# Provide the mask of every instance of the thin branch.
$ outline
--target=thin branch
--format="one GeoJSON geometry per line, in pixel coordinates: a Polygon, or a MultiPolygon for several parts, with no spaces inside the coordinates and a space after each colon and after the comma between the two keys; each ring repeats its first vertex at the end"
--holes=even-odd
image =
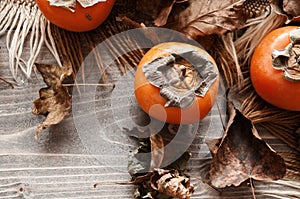
{"type": "Polygon", "coordinates": [[[0,77],[0,80],[4,82],[9,85],[12,89],[14,88],[13,84],[9,82],[3,78],[0,77]]]}

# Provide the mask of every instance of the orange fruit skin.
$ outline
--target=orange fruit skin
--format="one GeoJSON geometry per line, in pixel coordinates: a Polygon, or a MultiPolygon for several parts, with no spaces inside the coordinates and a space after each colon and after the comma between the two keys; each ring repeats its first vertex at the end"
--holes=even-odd
{"type": "Polygon", "coordinates": [[[94,29],[104,22],[109,15],[112,9],[115,2],[114,0],[108,0],[105,2],[100,2],[92,6],[86,8],[82,7],[78,2],[76,5],[75,12],[72,12],[63,7],[51,6],[48,0],[36,0],[38,7],[46,18],[54,24],[61,28],[71,31],[78,32],[85,32],[94,29]]]}
{"type": "Polygon", "coordinates": [[[216,80],[211,86],[209,90],[204,97],[196,96],[194,103],[190,106],[186,108],[172,107],[164,107],[166,101],[160,94],[160,89],[152,85],[147,79],[142,71],[142,67],[146,64],[159,57],[166,56],[171,53],[165,51],[174,47],[179,48],[191,47],[199,51],[204,55],[211,61],[213,62],[216,69],[218,71],[217,65],[212,57],[205,51],[197,47],[187,44],[180,43],[174,42],[160,44],[150,49],[144,56],[141,60],[138,66],[135,76],[135,80],[134,84],[136,100],[142,109],[151,116],[155,118],[164,122],[175,124],[189,124],[198,122],[206,116],[210,111],[216,99],[218,94],[219,84],[219,75],[216,80]]]}
{"type": "Polygon", "coordinates": [[[266,35],[257,47],[251,59],[250,70],[250,75],[253,86],[259,96],[269,103],[277,107],[288,110],[295,111],[300,111],[300,82],[292,82],[287,80],[283,78],[283,71],[277,70],[272,67],[272,55],[273,50],[277,50],[284,49],[290,42],[289,33],[293,30],[297,28],[296,26],[286,26],[275,30],[266,35]]]}

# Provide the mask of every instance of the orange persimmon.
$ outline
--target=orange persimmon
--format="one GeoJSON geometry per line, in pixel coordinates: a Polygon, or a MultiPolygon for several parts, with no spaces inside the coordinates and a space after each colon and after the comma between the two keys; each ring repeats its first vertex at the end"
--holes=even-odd
{"type": "MultiPolygon", "coordinates": [[[[198,47],[189,44],[176,42],[166,42],[158,45],[152,48],[144,55],[139,64],[135,76],[135,80],[134,84],[136,100],[142,109],[151,116],[164,122],[176,124],[188,124],[197,122],[204,118],[210,111],[217,97],[219,85],[219,74],[217,66],[213,58],[204,50],[198,47]],[[162,75],[159,81],[166,79],[171,75],[169,82],[176,84],[172,89],[168,91],[166,95],[173,96],[175,101],[180,97],[176,96],[177,89],[182,89],[175,87],[185,81],[190,82],[198,83],[199,79],[195,80],[189,79],[195,70],[194,65],[198,64],[202,71],[206,69],[210,75],[214,76],[210,83],[204,96],[199,96],[195,94],[189,89],[183,90],[186,92],[191,92],[190,96],[194,98],[187,107],[175,106],[168,106],[168,99],[162,96],[162,85],[154,85],[148,77],[154,74],[158,71],[161,75],[161,71],[168,70],[170,65],[177,63],[175,61],[165,65],[168,68],[158,67],[156,63],[146,69],[144,67],[152,63],[156,60],[161,61],[159,59],[168,57],[173,54],[176,56],[182,51],[186,51],[182,55],[187,58],[193,52],[200,61],[195,58],[194,64],[179,65],[179,67],[185,67],[183,76],[180,77],[177,75],[182,71],[174,69],[173,71],[166,72],[167,75],[162,75]],[[145,70],[152,70],[150,75],[146,74],[145,70]],[[175,81],[174,77],[178,77],[175,81]]],[[[191,61],[185,58],[184,63],[191,61]]],[[[209,82],[202,82],[204,86],[209,82]]],[[[181,103],[186,103],[186,100],[182,100],[181,103]]],[[[157,76],[151,79],[157,80],[157,76]]],[[[198,77],[196,73],[194,75],[198,77]]]]}
{"type": "Polygon", "coordinates": [[[250,74],[253,86],[258,94],[260,96],[267,102],[273,105],[283,109],[295,111],[300,111],[300,80],[293,80],[292,78],[288,78],[287,75],[294,76],[297,74],[297,69],[299,77],[299,60],[297,60],[299,57],[299,49],[297,50],[293,49],[289,50],[291,54],[289,58],[289,56],[280,56],[286,60],[282,62],[283,65],[291,63],[288,59],[292,59],[294,70],[289,66],[283,67],[278,69],[274,68],[274,51],[281,52],[291,43],[290,37],[290,33],[299,27],[293,26],[286,26],[277,29],[273,31],[266,35],[257,47],[252,57],[250,67],[250,74]],[[292,74],[288,74],[289,70],[293,70],[292,74]]]}
{"type": "Polygon", "coordinates": [[[54,24],[62,28],[70,31],[79,32],[83,32],[88,31],[94,29],[104,22],[109,15],[111,11],[115,1],[113,0],[107,0],[103,2],[99,2],[91,6],[85,8],[80,5],[80,3],[76,2],[76,7],[71,9],[72,11],[64,7],[50,5],[50,2],[47,0],[36,0],[38,7],[46,18],[54,24]]]}

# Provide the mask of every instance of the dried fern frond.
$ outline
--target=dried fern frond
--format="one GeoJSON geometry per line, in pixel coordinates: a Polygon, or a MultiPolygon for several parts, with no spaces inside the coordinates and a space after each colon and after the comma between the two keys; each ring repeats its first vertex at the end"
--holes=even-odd
{"type": "Polygon", "coordinates": [[[276,12],[276,6],[272,4],[267,9],[263,14],[256,18],[249,19],[246,24],[244,28],[245,28],[245,32],[240,36],[239,35],[234,43],[236,50],[238,53],[237,55],[242,66],[249,64],[249,61],[256,47],[262,39],[267,34],[273,30],[280,27],[285,23],[286,19],[286,17],[276,12]]]}
{"type": "Polygon", "coordinates": [[[238,56],[238,54],[234,45],[233,39],[234,37],[233,33],[228,33],[224,35],[221,35],[221,40],[222,38],[224,48],[228,53],[229,57],[226,59],[230,58],[228,59],[232,60],[232,64],[236,75],[235,74],[236,82],[239,85],[243,82],[244,78],[242,72],[241,67],[239,63],[238,56]]]}
{"type": "Polygon", "coordinates": [[[248,117],[254,124],[258,124],[267,130],[272,134],[290,147],[296,151],[300,152],[298,140],[300,135],[296,132],[300,127],[300,113],[281,109],[269,104],[262,99],[255,91],[251,83],[250,76],[244,80],[243,88],[240,89],[236,86],[231,88],[231,97],[239,104],[240,108],[244,115],[248,117]]]}
{"type": "Polygon", "coordinates": [[[13,78],[18,81],[23,78],[19,76],[20,71],[28,78],[30,77],[34,63],[40,51],[43,44],[45,43],[48,48],[55,58],[61,66],[60,60],[57,53],[55,44],[49,30],[50,26],[50,22],[44,18],[42,14],[38,8],[34,0],[0,0],[0,37],[6,35],[6,44],[8,51],[9,61],[9,65],[13,78]],[[24,48],[26,42],[29,42],[30,49],[29,50],[29,57],[25,57],[23,52],[24,48]]]}
{"type": "MultiPolygon", "coordinates": [[[[287,179],[296,181],[300,182],[300,172],[299,174],[300,166],[300,154],[295,151],[279,151],[279,155],[284,158],[286,166],[287,166],[287,171],[285,179],[287,179]]],[[[299,187],[298,189],[300,189],[300,187],[299,187]]],[[[300,183],[299,185],[300,186],[300,183]]]]}
{"type": "Polygon", "coordinates": [[[51,25],[51,36],[52,34],[54,40],[57,47],[58,52],[60,56],[63,59],[70,62],[73,68],[73,71],[77,71],[83,61],[82,48],[80,44],[81,39],[81,33],[70,32],[66,30],[60,28],[54,25],[51,25]]]}
{"type": "MultiPolygon", "coordinates": [[[[128,38],[124,40],[116,42],[112,42],[113,39],[111,37],[119,33],[123,32],[132,28],[121,21],[119,16],[127,15],[129,13],[134,14],[136,5],[135,5],[134,1],[116,1],[113,9],[108,19],[97,28],[91,31],[78,33],[79,32],[72,32],[61,29],[54,25],[51,26],[51,33],[57,46],[58,53],[62,58],[70,61],[73,67],[74,74],[73,75],[75,81],[76,71],[80,70],[84,71],[84,58],[91,52],[98,68],[99,76],[104,82],[106,79],[106,71],[107,66],[103,66],[103,58],[97,45],[104,41],[106,46],[107,53],[114,57],[118,57],[115,61],[122,75],[128,71],[133,71],[133,69],[139,62],[144,53],[142,49],[133,52],[129,52],[119,57],[120,52],[127,52],[133,44],[135,42],[133,38],[128,38]]],[[[86,77],[82,77],[83,81],[86,77]]]]}
{"type": "Polygon", "coordinates": [[[217,64],[220,71],[223,76],[227,87],[231,87],[242,82],[243,78],[240,66],[238,62],[237,53],[233,44],[233,34],[231,33],[227,33],[227,34],[216,36],[215,37],[214,45],[208,50],[209,52],[214,58],[217,64]]]}
{"type": "Polygon", "coordinates": [[[245,26],[236,31],[235,34],[231,33],[224,34],[219,36],[217,43],[216,41],[216,46],[213,47],[211,51],[218,63],[219,67],[222,71],[225,77],[226,82],[229,88],[237,83],[240,87],[243,80],[242,67],[246,65],[254,50],[258,43],[267,33],[283,24],[284,20],[282,16],[277,14],[271,7],[271,0],[247,0],[243,5],[243,11],[244,15],[248,18],[245,26]],[[241,35],[239,33],[243,31],[246,31],[241,35]]]}

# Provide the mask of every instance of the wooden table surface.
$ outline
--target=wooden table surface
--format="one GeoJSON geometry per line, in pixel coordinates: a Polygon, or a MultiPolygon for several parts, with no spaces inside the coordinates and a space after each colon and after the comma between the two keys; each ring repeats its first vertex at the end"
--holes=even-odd
{"type": "MultiPolygon", "coordinates": [[[[124,75],[118,74],[114,77],[121,83],[116,85],[116,93],[112,95],[111,100],[107,102],[107,96],[97,88],[95,110],[100,125],[106,123],[102,130],[105,138],[101,140],[83,132],[77,128],[73,113],[62,122],[49,128],[41,133],[38,141],[34,140],[34,134],[37,126],[45,117],[32,115],[33,100],[37,99],[39,88],[46,87],[39,73],[34,73],[31,78],[18,85],[13,89],[4,83],[0,81],[0,198],[33,198],[37,199],[66,198],[108,198],[112,199],[127,198],[132,198],[135,186],[127,185],[105,185],[94,188],[93,183],[98,182],[125,182],[130,180],[130,176],[127,171],[127,161],[129,151],[132,146],[128,137],[122,133],[122,128],[127,126],[122,121],[126,120],[129,115],[110,115],[114,108],[121,109],[128,108],[126,102],[123,106],[116,106],[114,101],[132,99],[132,80],[134,74],[130,73],[124,75]],[[102,146],[110,147],[107,151],[121,150],[119,154],[106,152],[102,146]],[[124,90],[124,84],[128,89],[124,90]]],[[[222,134],[222,125],[216,105],[210,115],[199,125],[199,132],[188,150],[192,152],[192,157],[189,161],[189,167],[193,182],[196,186],[196,191],[192,198],[252,198],[250,187],[244,184],[237,188],[233,187],[227,188],[221,191],[212,188],[201,181],[200,176],[209,163],[211,157],[204,142],[205,138],[219,138],[222,134]]],[[[300,198],[299,181],[286,179],[273,182],[255,182],[255,191],[257,198],[300,198]]],[[[8,80],[12,80],[8,65],[8,60],[5,41],[5,37],[0,37],[0,76],[8,80]]],[[[287,151],[291,149],[268,133],[264,132],[260,135],[276,150],[287,151]]],[[[55,63],[54,59],[45,47],[43,47],[37,61],[43,63],[55,63]]],[[[224,93],[220,92],[217,104],[225,111],[224,93]]],[[[82,112],[82,118],[91,117],[86,113],[82,112]]]]}

